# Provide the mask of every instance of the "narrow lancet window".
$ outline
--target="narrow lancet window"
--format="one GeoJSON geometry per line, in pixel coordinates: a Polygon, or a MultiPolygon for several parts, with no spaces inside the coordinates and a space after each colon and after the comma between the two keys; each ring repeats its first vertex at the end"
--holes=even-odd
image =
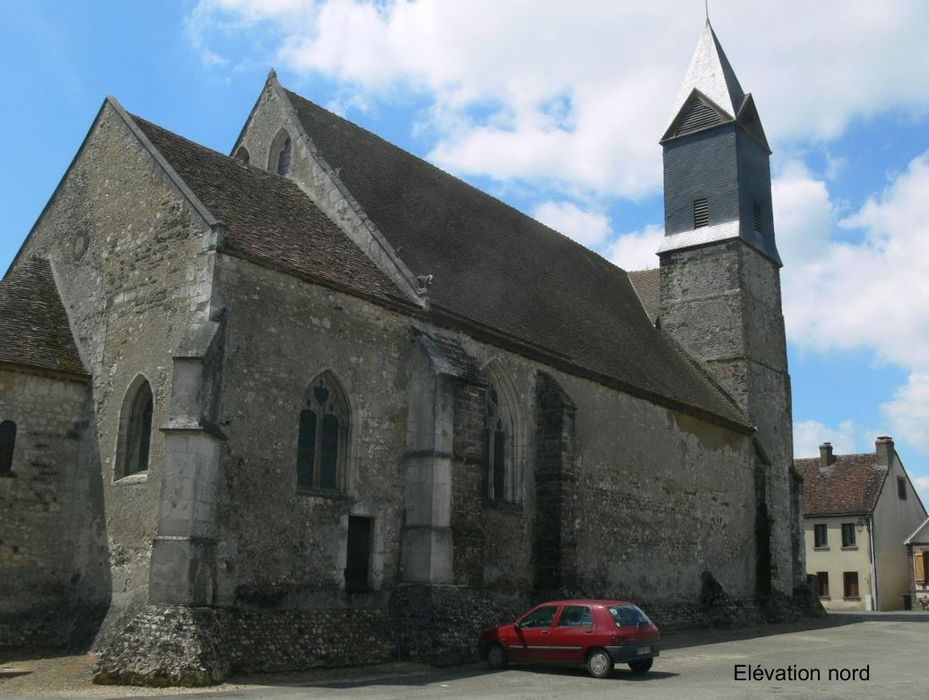
{"type": "Polygon", "coordinates": [[[315,379],[306,393],[299,421],[297,465],[297,488],[339,491],[343,489],[348,440],[349,418],[348,405],[340,385],[331,373],[326,372],[315,379]]]}

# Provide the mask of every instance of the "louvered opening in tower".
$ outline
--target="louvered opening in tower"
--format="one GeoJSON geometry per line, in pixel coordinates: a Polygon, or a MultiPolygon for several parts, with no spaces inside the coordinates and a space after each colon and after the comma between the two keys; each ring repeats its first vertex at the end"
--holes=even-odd
{"type": "Polygon", "coordinates": [[[708,200],[705,198],[701,198],[694,200],[693,206],[694,216],[694,228],[707,227],[709,224],[709,213],[708,200]]]}
{"type": "Polygon", "coordinates": [[[679,124],[675,134],[678,136],[721,123],[720,115],[715,110],[696,98],[692,103],[689,110],[679,124]]]}
{"type": "Polygon", "coordinates": [[[758,232],[762,232],[762,210],[760,205],[756,202],[757,203],[753,203],[753,227],[754,231],[758,232]]]}

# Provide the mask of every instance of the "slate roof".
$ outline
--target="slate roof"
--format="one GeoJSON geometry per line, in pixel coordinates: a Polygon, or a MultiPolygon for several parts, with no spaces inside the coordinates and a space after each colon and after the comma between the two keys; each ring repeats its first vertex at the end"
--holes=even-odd
{"type": "Polygon", "coordinates": [[[221,249],[289,273],[311,278],[338,288],[383,300],[398,301],[404,298],[394,284],[326,215],[322,213],[293,181],[203,147],[133,115],[133,120],[196,196],[214,216],[225,224],[226,230],[220,244],[221,249]]]}
{"type": "Polygon", "coordinates": [[[82,375],[87,375],[71,333],[67,315],[60,299],[49,262],[43,258],[22,259],[0,282],[0,362],[22,365],[82,375]]]}
{"type": "Polygon", "coordinates": [[[660,292],[660,272],[658,268],[626,272],[629,278],[646,314],[654,325],[657,320],[659,310],[660,292]]]}
{"type": "Polygon", "coordinates": [[[804,479],[804,516],[816,516],[866,514],[873,512],[888,472],[886,468],[878,464],[874,453],[861,454],[835,455],[835,462],[825,469],[821,468],[821,458],[799,459],[793,463],[804,479]]]}
{"type": "Polygon", "coordinates": [[[669,125],[673,122],[695,88],[725,111],[733,119],[737,116],[746,96],[731,65],[722,48],[708,19],[703,32],[693,55],[683,82],[676,97],[669,121],[669,125]]]}
{"type": "Polygon", "coordinates": [[[305,130],[319,152],[414,275],[434,275],[429,291],[433,312],[440,311],[539,348],[577,368],[618,382],[628,391],[700,410],[744,427],[747,423],[739,410],[695,369],[649,321],[626,274],[597,254],[445,172],[291,92],[285,90],[305,130]]]}

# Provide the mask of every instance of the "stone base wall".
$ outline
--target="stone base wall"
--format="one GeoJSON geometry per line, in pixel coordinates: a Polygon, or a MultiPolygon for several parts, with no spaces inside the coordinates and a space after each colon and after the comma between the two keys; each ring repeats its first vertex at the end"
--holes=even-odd
{"type": "Polygon", "coordinates": [[[198,608],[181,606],[146,606],[123,631],[100,649],[101,655],[94,669],[94,682],[102,684],[123,684],[153,686],[199,686],[219,683],[231,673],[303,670],[316,667],[352,666],[387,662],[397,658],[397,650],[387,611],[379,609],[261,610],[198,608]]]}
{"type": "Polygon", "coordinates": [[[391,614],[401,659],[419,661],[441,666],[478,660],[477,647],[482,630],[511,622],[532,604],[526,598],[495,595],[489,591],[453,586],[433,586],[422,584],[407,584],[396,587],[391,598],[391,614]]]}
{"type": "MultiPolygon", "coordinates": [[[[510,622],[538,601],[449,585],[402,584],[393,591],[388,610],[380,608],[366,609],[272,610],[193,608],[181,606],[146,606],[121,633],[103,646],[94,677],[96,683],[159,686],[199,686],[219,683],[231,673],[305,670],[316,667],[356,666],[398,660],[420,661],[440,666],[477,661],[480,632],[510,622]]],[[[798,589],[792,598],[776,594],[762,600],[732,598],[709,576],[704,577],[703,592],[698,601],[655,602],[636,600],[663,632],[713,627],[737,627],[793,620],[825,614],[810,590],[798,589]]]]}

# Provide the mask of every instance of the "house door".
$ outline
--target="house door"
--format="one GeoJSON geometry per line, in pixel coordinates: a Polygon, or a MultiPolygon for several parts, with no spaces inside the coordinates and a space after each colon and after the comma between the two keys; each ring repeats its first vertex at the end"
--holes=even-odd
{"type": "Polygon", "coordinates": [[[365,591],[369,590],[369,569],[371,542],[372,518],[349,516],[346,564],[345,573],[345,590],[351,592],[365,591]]]}

